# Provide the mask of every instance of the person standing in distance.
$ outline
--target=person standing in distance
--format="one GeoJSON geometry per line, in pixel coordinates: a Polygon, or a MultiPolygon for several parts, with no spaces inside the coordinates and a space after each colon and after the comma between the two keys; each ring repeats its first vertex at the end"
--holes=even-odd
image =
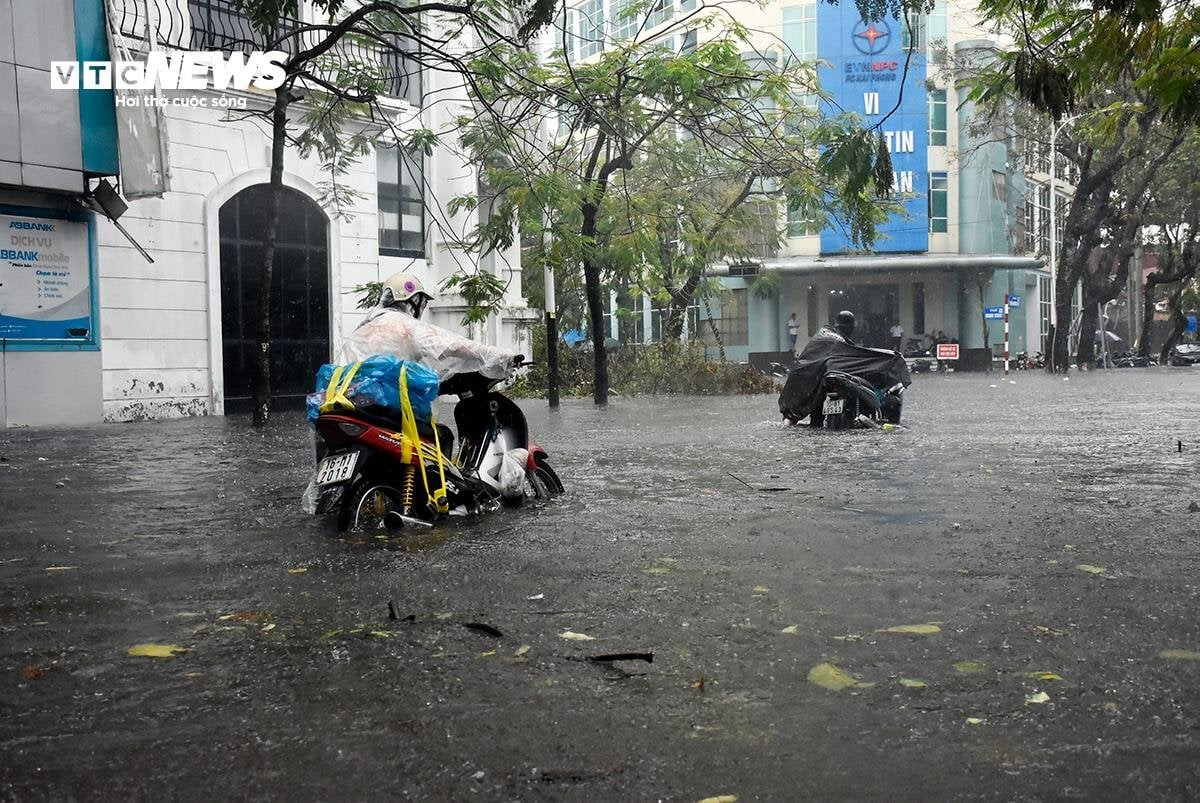
{"type": "Polygon", "coordinates": [[[789,338],[791,351],[795,352],[796,348],[799,330],[796,312],[792,312],[787,322],[787,330],[789,338]]]}

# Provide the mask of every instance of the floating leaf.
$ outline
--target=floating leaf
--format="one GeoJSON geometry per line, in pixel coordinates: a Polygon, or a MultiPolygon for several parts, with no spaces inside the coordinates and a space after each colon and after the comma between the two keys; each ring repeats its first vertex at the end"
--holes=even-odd
{"type": "Polygon", "coordinates": [[[171,658],[175,653],[187,651],[187,649],[176,645],[172,645],[149,643],[136,644],[128,650],[128,655],[135,657],[148,657],[164,659],[171,658]]]}
{"type": "Polygon", "coordinates": [[[264,633],[268,633],[274,629],[275,629],[276,625],[275,623],[270,623],[262,627],[260,632],[264,633]]]}
{"type": "Polygon", "coordinates": [[[770,589],[765,586],[759,585],[754,587],[753,592],[755,594],[765,594],[769,593],[770,589]]]}
{"type": "Polygon", "coordinates": [[[1027,672],[1022,676],[1040,681],[1061,681],[1064,679],[1059,675],[1053,672],[1041,671],[1035,671],[1031,672],[1027,672]]]}
{"type": "Polygon", "coordinates": [[[984,720],[980,718],[976,717],[969,717],[965,720],[967,724],[976,726],[984,724],[984,720]]]}
{"type": "Polygon", "coordinates": [[[1075,566],[1076,569],[1087,573],[1097,575],[1105,573],[1108,569],[1106,567],[1102,567],[1089,564],[1080,564],[1075,566]]]}
{"type": "Polygon", "coordinates": [[[391,633],[384,631],[376,630],[372,630],[367,633],[371,636],[378,638],[391,638],[391,633]]]}
{"type": "Polygon", "coordinates": [[[264,613],[256,611],[240,611],[233,613],[224,615],[219,617],[219,620],[224,621],[249,622],[257,622],[262,621],[265,617],[264,613]]]}
{"type": "Polygon", "coordinates": [[[663,575],[667,574],[671,571],[670,567],[664,566],[653,566],[648,568],[642,569],[643,573],[650,575],[663,575]]]}
{"type": "Polygon", "coordinates": [[[985,663],[976,661],[966,660],[957,662],[953,666],[956,671],[962,674],[978,674],[986,671],[987,667],[985,663]]]}
{"type": "Polygon", "coordinates": [[[490,657],[496,655],[496,650],[492,650],[484,652],[478,654],[478,657],[490,657]]]}
{"type": "Polygon", "coordinates": [[[702,799],[697,803],[737,803],[738,799],[737,795],[722,795],[702,799]]]}
{"type": "Polygon", "coordinates": [[[901,678],[899,681],[902,686],[909,688],[927,688],[927,683],[919,679],[901,678]]]}
{"type": "Polygon", "coordinates": [[[567,630],[560,634],[561,638],[574,641],[590,641],[595,640],[594,638],[585,634],[567,630]]]}
{"type": "Polygon", "coordinates": [[[514,655],[516,657],[520,657],[526,655],[531,649],[529,645],[522,645],[515,650],[514,655]]]}
{"type": "Polygon", "coordinates": [[[45,571],[64,571],[75,570],[80,568],[79,566],[69,565],[65,565],[63,566],[52,566],[46,567],[45,571]]]}
{"type": "Polygon", "coordinates": [[[1049,695],[1044,692],[1039,692],[1025,696],[1025,705],[1036,704],[1043,704],[1049,702],[1050,698],[1049,695]]]}
{"type": "Polygon", "coordinates": [[[780,632],[784,634],[796,634],[798,631],[798,625],[791,625],[782,629],[780,632]]]}
{"type": "Polygon", "coordinates": [[[291,574],[300,574],[304,573],[308,571],[308,567],[298,567],[294,568],[290,568],[286,571],[291,574]]]}
{"type": "Polygon", "coordinates": [[[26,666],[21,669],[22,676],[27,679],[35,679],[45,674],[47,670],[46,668],[38,666],[26,666]]]}
{"type": "Polygon", "coordinates": [[[902,625],[877,630],[876,632],[883,633],[906,634],[917,634],[926,635],[941,632],[941,627],[934,623],[926,623],[924,624],[902,625]]]}
{"type": "Polygon", "coordinates": [[[809,682],[830,690],[839,691],[848,688],[869,688],[875,684],[861,682],[845,671],[830,663],[821,663],[810,669],[807,678],[809,682]]]}
{"type": "Polygon", "coordinates": [[[841,636],[834,636],[833,638],[836,640],[848,642],[858,642],[862,640],[862,636],[857,634],[846,634],[841,636]]]}
{"type": "Polygon", "coordinates": [[[1161,658],[1172,660],[1181,660],[1200,661],[1200,652],[1181,649],[1169,649],[1161,651],[1158,655],[1161,658]]]}

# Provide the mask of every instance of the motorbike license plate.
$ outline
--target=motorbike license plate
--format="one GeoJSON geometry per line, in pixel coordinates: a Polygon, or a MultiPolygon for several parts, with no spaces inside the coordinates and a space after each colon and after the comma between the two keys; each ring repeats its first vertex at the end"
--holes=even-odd
{"type": "Polygon", "coordinates": [[[358,457],[358,452],[354,451],[324,458],[319,464],[316,481],[316,485],[327,485],[346,481],[352,477],[358,457]]]}
{"type": "Polygon", "coordinates": [[[825,397],[822,407],[822,415],[839,415],[843,413],[845,400],[840,398],[825,397]]]}

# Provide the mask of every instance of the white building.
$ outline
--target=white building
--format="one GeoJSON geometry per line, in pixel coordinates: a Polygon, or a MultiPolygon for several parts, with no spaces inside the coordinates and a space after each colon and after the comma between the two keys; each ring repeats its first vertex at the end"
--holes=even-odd
{"type": "MultiPolygon", "coordinates": [[[[263,230],[264,186],[269,179],[270,139],[266,124],[235,108],[263,109],[272,95],[254,89],[189,92],[179,106],[168,92],[163,110],[168,190],[160,197],[132,201],[119,222],[154,261],[149,263],[112,222],[83,208],[79,200],[104,176],[116,177],[135,165],[117,165],[117,129],[130,121],[128,109],[113,111],[113,93],[96,90],[51,90],[51,61],[109,60],[103,32],[106,11],[115,46],[124,41],[138,59],[146,52],[148,28],[156,29],[156,50],[248,50],[256,35],[227,0],[152,0],[148,25],[146,0],[13,0],[0,4],[0,104],[17,110],[0,131],[0,223],[6,228],[0,257],[0,420],[7,426],[95,422],[222,413],[248,409],[254,330],[252,299],[263,230]],[[56,257],[71,262],[61,276],[26,282],[56,257]],[[15,237],[40,238],[54,250],[8,248],[10,225],[15,237]]],[[[303,159],[289,147],[274,281],[272,371],[278,407],[296,403],[311,386],[315,370],[362,317],[353,288],[407,269],[434,287],[461,268],[476,269],[475,258],[450,244],[473,223],[473,214],[448,215],[447,201],[477,189],[476,171],[442,146],[419,165],[393,147],[396,134],[418,127],[449,130],[457,107],[446,99],[460,97],[444,73],[404,69],[412,63],[401,59],[390,98],[382,102],[393,122],[368,129],[378,148],[341,179],[357,195],[341,216],[321,207],[322,183],[329,179],[315,158],[303,159]]],[[[518,248],[487,258],[482,266],[508,282],[504,312],[470,334],[487,342],[520,350],[530,312],[522,299],[518,248]]],[[[446,295],[430,307],[433,321],[457,328],[464,308],[462,298],[446,295]]],[[[146,153],[158,153],[157,143],[141,141],[146,153]]]]}

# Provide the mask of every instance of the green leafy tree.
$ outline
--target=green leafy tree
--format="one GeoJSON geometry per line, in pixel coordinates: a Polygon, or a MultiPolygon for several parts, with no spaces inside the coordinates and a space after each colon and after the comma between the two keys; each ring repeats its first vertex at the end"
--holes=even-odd
{"type": "MultiPolygon", "coordinates": [[[[739,249],[725,226],[736,221],[743,203],[759,192],[796,195],[798,203],[820,204],[836,211],[859,243],[870,243],[879,211],[877,195],[891,192],[891,164],[876,132],[864,130],[856,119],[811,120],[797,101],[796,92],[814,89],[813,67],[790,60],[778,65],[742,57],[755,50],[748,31],[733,22],[689,52],[672,52],[651,41],[612,42],[595,60],[575,65],[561,50],[542,63],[532,53],[515,48],[474,63],[473,115],[460,118],[461,140],[470,158],[483,164],[487,189],[480,202],[491,203],[492,212],[473,232],[470,245],[483,251],[512,245],[515,220],[538,221],[551,232],[557,257],[567,269],[581,269],[594,362],[594,402],[605,404],[609,386],[604,331],[604,291],[610,281],[650,267],[677,308],[694,290],[706,259],[739,249]],[[701,165],[706,186],[676,203],[664,187],[674,158],[701,165]],[[704,208],[690,220],[672,210],[695,203],[704,208]],[[544,135],[561,128],[562,136],[544,135]]],[[[711,18],[702,24],[712,30],[720,23],[711,18]]]]}
{"type": "MultiPolygon", "coordinates": [[[[462,72],[469,57],[456,42],[460,39],[477,42],[480,53],[498,41],[516,48],[551,18],[554,4],[539,0],[526,3],[503,0],[470,0],[464,3],[377,0],[359,3],[342,0],[313,0],[310,4],[321,18],[311,22],[298,21],[299,0],[233,0],[234,6],[248,18],[260,34],[261,41],[240,44],[287,52],[285,79],[262,114],[271,130],[271,164],[256,319],[257,350],[253,386],[253,424],[260,427],[268,421],[271,401],[270,350],[270,291],[276,249],[285,154],[289,144],[305,156],[315,154],[325,166],[328,178],[322,185],[325,203],[340,215],[356,195],[340,181],[356,160],[372,151],[375,131],[392,116],[377,106],[397,63],[462,72]]],[[[470,300],[486,297],[490,291],[486,277],[465,277],[456,286],[470,300]]],[[[427,130],[409,134],[404,144],[412,151],[430,150],[434,141],[427,130]]]]}

